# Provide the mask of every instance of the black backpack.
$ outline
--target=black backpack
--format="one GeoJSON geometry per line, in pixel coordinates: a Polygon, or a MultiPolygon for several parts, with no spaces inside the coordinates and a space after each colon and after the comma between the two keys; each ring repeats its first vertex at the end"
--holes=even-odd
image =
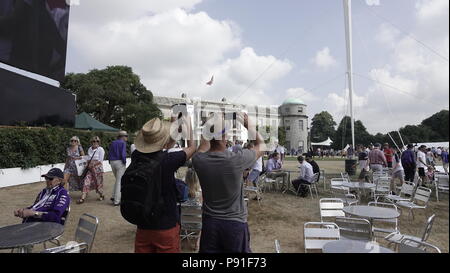
{"type": "Polygon", "coordinates": [[[161,163],[163,159],[167,154],[166,152],[160,152],[149,155],[135,151],[132,156],[132,161],[130,165],[126,170],[121,180],[121,196],[120,211],[125,220],[135,225],[143,227],[150,227],[157,224],[159,218],[164,212],[164,200],[161,191],[161,163]]]}

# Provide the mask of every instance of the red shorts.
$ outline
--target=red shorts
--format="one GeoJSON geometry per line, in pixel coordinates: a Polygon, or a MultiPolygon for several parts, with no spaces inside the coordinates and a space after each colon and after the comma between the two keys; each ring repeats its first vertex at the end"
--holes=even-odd
{"type": "Polygon", "coordinates": [[[135,253],[180,253],[180,225],[178,224],[173,228],[165,230],[147,230],[138,228],[136,232],[135,245],[135,253]]]}

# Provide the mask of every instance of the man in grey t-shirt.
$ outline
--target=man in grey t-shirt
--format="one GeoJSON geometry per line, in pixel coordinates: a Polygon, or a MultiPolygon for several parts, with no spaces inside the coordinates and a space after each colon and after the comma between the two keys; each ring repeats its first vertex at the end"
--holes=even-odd
{"type": "Polygon", "coordinates": [[[249,131],[249,135],[256,135],[256,143],[253,149],[240,150],[235,153],[231,152],[226,149],[226,135],[224,134],[208,142],[203,138],[196,154],[193,158],[193,164],[199,179],[203,195],[203,218],[202,231],[200,241],[200,253],[247,253],[251,252],[249,243],[250,237],[247,222],[247,208],[244,201],[244,194],[243,190],[244,186],[243,173],[245,169],[252,167],[256,160],[263,155],[262,146],[264,143],[262,137],[255,130],[255,126],[248,126],[248,116],[245,114],[239,116],[244,125],[249,131]]]}

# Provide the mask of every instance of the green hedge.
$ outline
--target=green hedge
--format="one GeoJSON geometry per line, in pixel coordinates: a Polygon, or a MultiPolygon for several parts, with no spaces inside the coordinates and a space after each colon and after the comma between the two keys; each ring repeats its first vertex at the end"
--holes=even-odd
{"type": "MultiPolygon", "coordinates": [[[[90,146],[90,141],[93,136],[98,136],[101,140],[101,145],[105,150],[105,160],[107,160],[109,147],[110,143],[116,139],[117,133],[102,132],[94,131],[83,131],[79,130],[53,127],[47,128],[0,128],[0,169],[7,168],[15,168],[19,167],[24,169],[35,167],[39,165],[45,165],[65,162],[66,158],[66,149],[69,145],[70,138],[73,136],[79,136],[85,154],[90,146]]],[[[133,141],[133,136],[130,135],[127,147],[127,154],[130,155],[130,145],[133,141]]]]}

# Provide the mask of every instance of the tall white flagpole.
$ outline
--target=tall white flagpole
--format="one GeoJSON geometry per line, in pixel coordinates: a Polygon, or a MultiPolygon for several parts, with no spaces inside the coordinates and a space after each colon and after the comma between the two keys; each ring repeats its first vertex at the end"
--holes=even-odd
{"type": "Polygon", "coordinates": [[[344,5],[345,27],[346,40],[347,58],[347,67],[348,71],[347,71],[349,90],[350,105],[351,121],[352,144],[354,151],[355,149],[354,123],[353,99],[353,76],[352,53],[352,29],[351,6],[351,0],[343,0],[344,5]]]}

